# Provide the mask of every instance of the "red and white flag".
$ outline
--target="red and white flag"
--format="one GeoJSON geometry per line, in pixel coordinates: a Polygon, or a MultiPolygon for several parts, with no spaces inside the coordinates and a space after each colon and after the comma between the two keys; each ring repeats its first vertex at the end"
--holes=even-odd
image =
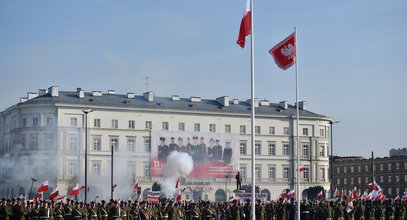
{"type": "Polygon", "coordinates": [[[39,186],[38,191],[39,192],[49,191],[48,190],[48,180],[44,182],[39,186]]]}
{"type": "Polygon", "coordinates": [[[34,199],[34,202],[40,201],[38,200],[41,199],[43,196],[43,192],[39,192],[34,199]]]}
{"type": "Polygon", "coordinates": [[[57,200],[62,200],[67,196],[63,195],[58,195],[57,198],[57,200]]]}
{"type": "Polygon", "coordinates": [[[241,48],[244,48],[245,44],[246,37],[250,34],[251,34],[251,0],[246,0],[246,9],[243,16],[240,27],[240,29],[237,42],[241,48]]]}
{"type": "Polygon", "coordinates": [[[292,190],[291,190],[287,193],[287,197],[290,198],[294,197],[295,195],[295,189],[292,190]]]}
{"type": "Polygon", "coordinates": [[[342,190],[341,193],[341,200],[343,200],[345,196],[344,190],[342,190]]]}
{"type": "Polygon", "coordinates": [[[319,192],[315,199],[318,200],[322,200],[324,198],[323,194],[323,190],[321,190],[320,194],[319,192]]]}
{"type": "Polygon", "coordinates": [[[301,171],[305,171],[305,167],[304,166],[300,166],[299,168],[298,166],[298,171],[303,172],[301,171]]]}
{"type": "Polygon", "coordinates": [[[269,52],[274,59],[276,63],[281,69],[285,70],[292,66],[296,61],[296,45],[295,32],[289,36],[285,39],[269,50],[269,52]]]}
{"type": "Polygon", "coordinates": [[[81,191],[82,187],[79,187],[79,183],[74,187],[73,188],[69,195],[74,196],[81,194],[80,193],[80,189],[81,191]]]}
{"type": "Polygon", "coordinates": [[[404,201],[407,201],[407,192],[404,192],[404,196],[403,194],[402,199],[404,201]]]}
{"type": "Polygon", "coordinates": [[[138,179],[136,179],[136,181],[134,185],[134,192],[137,192],[137,190],[139,186],[138,179]]]}
{"type": "Polygon", "coordinates": [[[337,188],[336,187],[334,193],[333,198],[338,198],[339,196],[339,192],[337,188]]]}
{"type": "Polygon", "coordinates": [[[56,198],[59,194],[59,191],[57,186],[50,195],[50,200],[53,201],[55,197],[56,198]]]}
{"type": "Polygon", "coordinates": [[[113,193],[116,187],[117,189],[117,184],[114,184],[112,187],[112,191],[113,193]]]}
{"type": "Polygon", "coordinates": [[[176,183],[175,188],[178,188],[180,183],[180,177],[179,177],[176,183]]]}

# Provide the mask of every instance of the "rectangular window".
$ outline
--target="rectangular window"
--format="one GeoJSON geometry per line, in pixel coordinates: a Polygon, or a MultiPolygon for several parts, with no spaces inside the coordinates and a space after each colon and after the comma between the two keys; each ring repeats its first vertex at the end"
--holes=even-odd
{"type": "Polygon", "coordinates": [[[27,127],[27,119],[25,118],[23,118],[23,127],[27,127]]]}
{"type": "Polygon", "coordinates": [[[325,130],[323,129],[318,130],[320,131],[320,137],[325,137],[325,130]]]}
{"type": "Polygon", "coordinates": [[[194,131],[196,132],[200,132],[200,123],[194,123],[194,131]]]}
{"type": "Polygon", "coordinates": [[[392,181],[392,176],[389,175],[388,178],[388,183],[391,183],[392,181]]]}
{"type": "Polygon", "coordinates": [[[214,133],[215,131],[216,133],[216,125],[214,124],[210,124],[209,127],[209,131],[214,133]]]}
{"type": "Polygon", "coordinates": [[[257,179],[261,179],[261,167],[255,167],[255,178],[257,179]]]}
{"type": "Polygon", "coordinates": [[[101,126],[101,119],[94,119],[94,127],[96,128],[100,128],[101,126]]]}
{"type": "Polygon", "coordinates": [[[33,119],[32,117],[32,126],[34,127],[38,127],[39,125],[39,118],[38,117],[34,117],[33,119]]]}
{"type": "Polygon", "coordinates": [[[162,130],[168,131],[169,129],[169,122],[162,122],[162,130]]]}
{"type": "Polygon", "coordinates": [[[131,178],[131,179],[135,179],[136,177],[136,162],[132,161],[129,161],[127,164],[127,176],[131,178]]]}
{"type": "Polygon", "coordinates": [[[111,128],[113,128],[117,129],[118,127],[118,120],[117,119],[113,119],[112,121],[112,125],[111,128]]]}
{"type": "Polygon", "coordinates": [[[73,161],[71,160],[69,161],[68,162],[68,176],[71,177],[77,176],[77,166],[78,162],[77,161],[73,161]]]}
{"type": "Polygon", "coordinates": [[[365,167],[364,171],[367,172],[369,171],[369,165],[365,165],[364,167],[365,167]]]}
{"type": "Polygon", "coordinates": [[[128,128],[131,129],[135,129],[135,120],[129,120],[128,123],[128,128]]]}
{"type": "Polygon", "coordinates": [[[284,135],[289,135],[289,128],[288,127],[284,127],[283,132],[284,135]]]}
{"type": "Polygon", "coordinates": [[[255,143],[255,155],[261,155],[261,143],[255,143]]]}
{"type": "Polygon", "coordinates": [[[269,179],[275,179],[275,169],[277,168],[273,167],[269,167],[269,179]]]}
{"type": "Polygon", "coordinates": [[[255,134],[261,134],[261,127],[259,126],[255,126],[255,134]]]}
{"type": "Polygon", "coordinates": [[[144,147],[146,152],[150,152],[151,150],[151,142],[150,138],[145,138],[144,141],[144,147]]]}
{"type": "Polygon", "coordinates": [[[101,174],[101,161],[93,161],[91,162],[92,164],[92,175],[95,176],[100,176],[101,174]]]}
{"type": "Polygon", "coordinates": [[[179,122],[178,125],[178,130],[181,131],[185,131],[185,123],[183,122],[179,122]]]}
{"type": "Polygon", "coordinates": [[[284,179],[288,179],[289,177],[289,168],[285,167],[284,169],[283,167],[283,177],[284,179]]]}
{"type": "Polygon", "coordinates": [[[347,185],[345,184],[347,184],[347,179],[345,178],[343,178],[343,184],[347,185]]]}
{"type": "Polygon", "coordinates": [[[357,167],[357,170],[360,174],[361,170],[361,166],[359,164],[357,167]]]}
{"type": "Polygon", "coordinates": [[[340,167],[335,168],[337,169],[337,172],[335,173],[339,174],[340,172],[340,167]]]}
{"type": "Polygon", "coordinates": [[[96,151],[101,151],[101,137],[93,137],[93,150],[96,151]]]}
{"type": "Polygon", "coordinates": [[[309,155],[309,149],[308,145],[303,145],[303,155],[304,157],[308,157],[309,155]]]}
{"type": "Polygon", "coordinates": [[[274,143],[269,143],[269,155],[274,155],[272,156],[276,155],[275,143],[274,145],[274,143]]]}
{"type": "Polygon", "coordinates": [[[240,134],[246,134],[246,126],[244,125],[240,125],[240,134]]]}
{"type": "Polygon", "coordinates": [[[245,180],[247,175],[247,167],[245,166],[240,166],[240,174],[242,178],[242,180],[245,180]]]}
{"type": "Polygon", "coordinates": [[[274,135],[275,133],[275,127],[274,126],[270,126],[269,129],[269,134],[274,135]]]}
{"type": "Polygon", "coordinates": [[[304,168],[303,174],[303,178],[305,179],[309,179],[309,168],[304,168]]]}
{"type": "Polygon", "coordinates": [[[70,126],[73,127],[77,127],[77,118],[75,117],[71,117],[70,120],[70,126]]]}
{"type": "Polygon", "coordinates": [[[407,162],[404,162],[404,168],[406,171],[407,167],[407,162]]]}
{"type": "Polygon", "coordinates": [[[337,178],[337,185],[340,185],[340,178],[337,178]]]}
{"type": "Polygon", "coordinates": [[[392,164],[390,162],[388,165],[388,171],[391,171],[392,169],[392,164]]]}
{"type": "Polygon", "coordinates": [[[350,166],[350,172],[353,173],[354,171],[354,166],[350,166]]]}
{"type": "Polygon", "coordinates": [[[247,154],[246,147],[246,143],[245,142],[241,142],[240,145],[240,154],[242,155],[246,155],[247,154]]]}
{"type": "Polygon", "coordinates": [[[51,134],[44,134],[44,149],[51,149],[52,147],[53,139],[53,135],[51,134]]]}
{"type": "Polygon", "coordinates": [[[400,163],[396,163],[395,165],[395,169],[398,170],[400,169],[400,163]]]}
{"type": "Polygon", "coordinates": [[[320,168],[320,179],[325,179],[325,168],[320,168]]]}
{"type": "MultiPolygon", "coordinates": [[[[47,126],[52,126],[53,124],[53,118],[51,117],[47,117],[47,126]]],[[[26,124],[26,122],[24,123],[26,124]]],[[[26,126],[27,125],[25,125],[25,126],[26,126]]]]}
{"type": "Polygon", "coordinates": [[[343,173],[346,174],[347,172],[347,167],[343,167],[343,173]]]}
{"type": "Polygon", "coordinates": [[[354,183],[354,178],[352,176],[350,179],[350,184],[353,185],[354,183]]]}
{"type": "Polygon", "coordinates": [[[396,183],[400,182],[400,178],[397,174],[395,177],[395,182],[398,182],[396,183]]]}
{"type": "Polygon", "coordinates": [[[324,157],[325,155],[325,147],[324,146],[320,146],[320,152],[319,152],[321,157],[324,157]]]}
{"type": "Polygon", "coordinates": [[[149,177],[150,175],[150,163],[145,163],[144,166],[144,176],[145,176],[149,177]]]}
{"type": "Polygon", "coordinates": [[[30,134],[30,149],[38,149],[38,144],[39,138],[38,134],[30,134]]]}
{"type": "Polygon", "coordinates": [[[380,176],[380,183],[383,183],[384,181],[384,176],[380,176]]]}
{"type": "Polygon", "coordinates": [[[119,142],[118,138],[111,138],[110,141],[110,148],[111,146],[110,150],[113,149],[115,151],[119,151],[119,142]]]}
{"type": "Polygon", "coordinates": [[[288,156],[289,154],[289,145],[288,144],[284,144],[283,147],[283,155],[288,156]]]}
{"type": "Polygon", "coordinates": [[[407,175],[405,173],[404,178],[404,182],[407,182],[407,175]]]}
{"type": "Polygon", "coordinates": [[[380,164],[379,167],[380,165],[380,171],[383,171],[384,169],[384,164],[380,164]]]}
{"type": "Polygon", "coordinates": [[[20,143],[22,147],[22,149],[26,149],[27,145],[26,147],[26,135],[25,134],[21,134],[20,139],[20,143]]]}
{"type": "Polygon", "coordinates": [[[231,133],[231,125],[230,124],[226,124],[225,127],[225,133],[231,133]]]}
{"type": "Polygon", "coordinates": [[[69,135],[68,138],[68,149],[74,151],[76,151],[78,148],[79,144],[79,140],[78,136],[74,135],[69,135]]]}
{"type": "Polygon", "coordinates": [[[308,128],[304,128],[302,129],[303,133],[304,136],[308,136],[308,128]]]}
{"type": "Polygon", "coordinates": [[[135,152],[136,150],[136,139],[134,138],[128,138],[127,141],[127,150],[131,152],[135,152]]]}
{"type": "Polygon", "coordinates": [[[149,130],[153,129],[152,128],[152,121],[146,121],[145,124],[145,128],[149,130]]]}
{"type": "Polygon", "coordinates": [[[366,184],[369,183],[369,177],[365,177],[365,182],[366,184]]]}

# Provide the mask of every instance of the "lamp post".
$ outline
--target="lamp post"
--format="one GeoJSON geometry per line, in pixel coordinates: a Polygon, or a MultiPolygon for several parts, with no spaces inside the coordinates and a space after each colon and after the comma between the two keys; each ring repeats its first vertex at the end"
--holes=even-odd
{"type": "Polygon", "coordinates": [[[333,124],[340,123],[340,121],[330,121],[331,129],[330,128],[331,134],[331,145],[330,143],[331,149],[331,153],[330,157],[331,155],[330,164],[330,179],[331,177],[330,186],[331,198],[333,195],[333,189],[332,191],[333,187],[333,124]]]}
{"type": "Polygon", "coordinates": [[[87,194],[88,190],[87,179],[87,171],[88,167],[87,163],[88,159],[87,157],[88,149],[88,114],[94,111],[91,109],[85,109],[87,110],[82,110],[85,115],[85,160],[84,165],[85,163],[85,169],[84,173],[85,177],[85,188],[84,201],[86,204],[87,200],[87,194]]]}
{"type": "Polygon", "coordinates": [[[29,198],[28,198],[30,201],[32,194],[33,183],[37,181],[36,179],[32,178],[31,177],[32,182],[30,190],[29,198]]]}
{"type": "Polygon", "coordinates": [[[113,172],[114,168],[114,160],[113,162],[114,156],[114,146],[112,142],[111,147],[111,200],[113,200],[114,187],[113,182],[114,170],[113,172]]]}

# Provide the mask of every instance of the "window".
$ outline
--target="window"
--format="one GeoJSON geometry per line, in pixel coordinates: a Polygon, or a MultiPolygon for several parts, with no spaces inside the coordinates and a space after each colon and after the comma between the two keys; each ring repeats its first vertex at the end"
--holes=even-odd
{"type": "Polygon", "coordinates": [[[340,178],[337,178],[337,180],[336,184],[339,185],[340,185],[340,178]]]}
{"type": "Polygon", "coordinates": [[[380,176],[380,183],[383,183],[384,181],[384,176],[380,176]]]}
{"type": "Polygon", "coordinates": [[[246,126],[244,125],[240,125],[240,134],[246,134],[246,126]]]}
{"type": "Polygon", "coordinates": [[[388,165],[388,171],[391,171],[392,169],[392,164],[390,162],[388,165]]]}
{"type": "Polygon", "coordinates": [[[196,132],[200,132],[200,123],[194,123],[194,131],[196,132]]]}
{"type": "Polygon", "coordinates": [[[398,186],[396,189],[396,194],[400,194],[400,188],[398,186]]]}
{"type": "Polygon", "coordinates": [[[269,129],[269,134],[270,134],[274,135],[275,133],[275,127],[274,126],[270,126],[269,129]]]}
{"type": "Polygon", "coordinates": [[[77,175],[77,166],[78,162],[77,161],[73,161],[72,160],[68,161],[68,175],[69,177],[73,177],[77,175]]]}
{"type": "Polygon", "coordinates": [[[110,141],[110,145],[111,149],[109,150],[113,149],[115,151],[119,151],[119,142],[118,138],[111,138],[110,141]]]}
{"type": "MultiPolygon", "coordinates": [[[[53,118],[51,117],[47,117],[47,126],[52,126],[53,124],[53,118]]],[[[26,122],[23,123],[25,123],[24,128],[26,126],[26,122]]],[[[24,120],[26,120],[25,118],[24,120]]]]}
{"type": "Polygon", "coordinates": [[[53,135],[51,134],[44,134],[44,149],[51,149],[52,147],[53,139],[53,135]]]}
{"type": "Polygon", "coordinates": [[[169,123],[167,122],[162,122],[162,130],[169,130],[169,123]]]}
{"type": "Polygon", "coordinates": [[[406,171],[407,167],[407,162],[404,162],[404,168],[406,171]]]}
{"type": "Polygon", "coordinates": [[[357,167],[357,172],[359,172],[360,174],[361,170],[361,166],[359,164],[357,167]]]}
{"type": "Polygon", "coordinates": [[[284,144],[283,147],[283,155],[284,155],[288,156],[289,154],[289,145],[288,144],[284,144]]]}
{"type": "Polygon", "coordinates": [[[364,171],[367,172],[369,171],[369,165],[365,165],[365,167],[364,171]]]}
{"type": "Polygon", "coordinates": [[[308,136],[308,128],[304,128],[302,129],[303,133],[304,136],[308,136]]]}
{"type": "Polygon", "coordinates": [[[128,138],[127,141],[127,150],[131,152],[135,152],[136,150],[136,139],[134,138],[128,138]]]}
{"type": "Polygon", "coordinates": [[[259,126],[255,126],[255,134],[261,134],[261,127],[259,126]]]}
{"type": "Polygon", "coordinates": [[[275,179],[275,167],[269,167],[269,179],[275,179]]]}
{"type": "Polygon", "coordinates": [[[400,169],[400,163],[396,163],[395,165],[395,169],[398,170],[400,169]]]}
{"type": "Polygon", "coordinates": [[[289,128],[288,127],[284,127],[283,130],[283,134],[285,135],[289,135],[289,128]]]}
{"type": "Polygon", "coordinates": [[[391,195],[392,193],[392,188],[388,188],[388,194],[391,195]]]}
{"type": "Polygon", "coordinates": [[[369,183],[369,177],[365,177],[365,183],[369,183]]]}
{"type": "Polygon", "coordinates": [[[20,139],[20,143],[23,149],[26,149],[26,135],[25,134],[21,134],[20,139]]]}
{"type": "Polygon", "coordinates": [[[350,179],[350,184],[353,185],[354,183],[354,178],[352,176],[350,179]]]}
{"type": "Polygon", "coordinates": [[[359,185],[362,184],[361,177],[358,177],[358,183],[359,185]]]}
{"type": "Polygon", "coordinates": [[[100,128],[101,126],[101,119],[94,119],[94,127],[96,128],[100,128]]]}
{"type": "Polygon", "coordinates": [[[303,155],[304,157],[308,157],[309,155],[309,149],[308,145],[303,145],[303,155]]]}
{"type": "Polygon", "coordinates": [[[273,143],[269,143],[269,155],[276,155],[276,153],[275,144],[273,143]]]}
{"type": "Polygon", "coordinates": [[[68,138],[68,149],[74,151],[76,151],[78,147],[79,143],[79,141],[78,136],[74,135],[69,135],[68,138]]]}
{"type": "Polygon", "coordinates": [[[391,183],[392,181],[392,176],[389,175],[388,178],[388,183],[391,183]]]}
{"type": "Polygon", "coordinates": [[[135,120],[129,120],[128,123],[128,128],[131,129],[135,129],[135,120]]]}
{"type": "Polygon", "coordinates": [[[320,135],[321,137],[325,137],[325,130],[323,129],[318,130],[320,131],[320,135]]]}
{"type": "Polygon", "coordinates": [[[185,131],[185,123],[183,122],[179,122],[178,125],[178,130],[181,131],[185,131]]]}
{"type": "Polygon", "coordinates": [[[320,152],[319,152],[321,157],[324,157],[325,155],[325,147],[324,146],[320,146],[320,152]]]}
{"type": "Polygon", "coordinates": [[[101,151],[101,137],[93,137],[93,150],[96,151],[101,151]]]}
{"type": "Polygon", "coordinates": [[[92,161],[92,175],[95,176],[100,176],[101,174],[101,161],[92,161]]]}
{"type": "Polygon", "coordinates": [[[255,178],[257,179],[261,179],[261,167],[255,167],[255,178]]]}
{"type": "Polygon", "coordinates": [[[245,142],[241,142],[240,145],[240,154],[242,155],[246,155],[247,151],[246,150],[246,143],[245,142]]]}
{"type": "Polygon", "coordinates": [[[146,121],[145,124],[145,128],[149,130],[153,129],[152,128],[152,121],[146,121]]]}
{"type": "Polygon", "coordinates": [[[340,167],[337,167],[336,169],[337,171],[335,172],[339,174],[340,172],[340,167]]]}
{"type": "Polygon", "coordinates": [[[305,179],[309,179],[309,168],[304,168],[303,174],[303,178],[305,179]]]}
{"type": "Polygon", "coordinates": [[[320,179],[325,179],[325,168],[320,168],[320,179]]]}
{"type": "Polygon", "coordinates": [[[347,184],[347,179],[345,178],[343,178],[343,184],[347,185],[345,184],[347,184]]]}
{"type": "Polygon", "coordinates": [[[77,118],[75,117],[71,117],[70,120],[70,126],[73,127],[77,127],[77,118]]]}
{"type": "Polygon", "coordinates": [[[231,133],[231,125],[230,124],[226,124],[225,127],[225,133],[231,133]]]}
{"type": "Polygon", "coordinates": [[[34,117],[33,119],[32,117],[32,126],[34,127],[38,127],[39,125],[39,118],[38,117],[34,117]]]}
{"type": "Polygon", "coordinates": [[[27,119],[25,118],[23,118],[23,127],[27,127],[27,119]]]}
{"type": "Polygon", "coordinates": [[[146,152],[150,152],[151,150],[151,142],[150,138],[145,138],[144,141],[144,147],[146,152]]]}
{"type": "Polygon", "coordinates": [[[112,122],[112,127],[110,128],[114,128],[117,129],[118,127],[118,120],[117,119],[113,119],[112,122]]]}
{"type": "Polygon", "coordinates": [[[395,182],[398,182],[396,183],[400,182],[400,177],[401,176],[397,175],[395,177],[395,182]]]}
{"type": "Polygon", "coordinates": [[[405,173],[404,178],[404,182],[407,182],[407,175],[405,173]]]}
{"type": "Polygon", "coordinates": [[[380,171],[383,171],[384,169],[384,164],[380,164],[379,167],[380,167],[380,171]]]}
{"type": "Polygon", "coordinates": [[[144,176],[148,176],[146,177],[150,176],[150,163],[145,163],[144,166],[144,176]]]}
{"type": "Polygon", "coordinates": [[[39,140],[38,134],[30,134],[30,149],[38,149],[38,138],[39,140]]]}
{"type": "Polygon", "coordinates": [[[346,174],[347,172],[347,167],[343,167],[343,173],[346,174]]]}
{"type": "Polygon", "coordinates": [[[242,180],[245,180],[246,179],[247,171],[247,167],[245,166],[240,166],[240,174],[242,178],[242,180]]]}
{"type": "Polygon", "coordinates": [[[255,143],[255,155],[261,155],[261,143],[255,143]]]}
{"type": "Polygon", "coordinates": [[[214,124],[210,124],[209,127],[209,131],[212,132],[216,132],[216,125],[214,124]]]}
{"type": "Polygon", "coordinates": [[[353,173],[354,171],[354,166],[350,166],[350,172],[353,173]]]}
{"type": "Polygon", "coordinates": [[[289,168],[285,167],[284,169],[283,167],[283,177],[284,179],[288,179],[289,177],[289,168]]]}

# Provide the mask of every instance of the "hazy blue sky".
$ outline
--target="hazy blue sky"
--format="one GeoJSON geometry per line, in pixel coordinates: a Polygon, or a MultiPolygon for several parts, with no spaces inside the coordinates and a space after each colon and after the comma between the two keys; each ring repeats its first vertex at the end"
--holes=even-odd
{"type": "MultiPolygon", "coordinates": [[[[160,0],[150,1],[125,0],[21,1],[0,1],[0,110],[4,109],[14,104],[28,92],[58,84],[61,90],[74,90],[79,86],[87,91],[115,89],[118,93],[135,92],[139,94],[145,91],[143,77],[147,74],[152,78],[150,88],[159,96],[179,95],[183,97],[198,96],[205,98],[214,98],[224,95],[245,100],[250,98],[250,48],[241,49],[236,43],[241,18],[245,5],[245,0],[169,1],[160,0]]],[[[407,1],[401,0],[284,1],[280,0],[265,1],[255,0],[256,97],[276,102],[284,100],[295,103],[295,76],[294,67],[284,72],[278,68],[268,53],[269,49],[292,32],[294,26],[298,26],[298,46],[300,78],[300,99],[308,101],[310,110],[342,121],[334,127],[334,145],[336,154],[369,156],[372,149],[380,156],[386,156],[390,148],[407,147],[406,111],[407,107],[407,1]]]]}

